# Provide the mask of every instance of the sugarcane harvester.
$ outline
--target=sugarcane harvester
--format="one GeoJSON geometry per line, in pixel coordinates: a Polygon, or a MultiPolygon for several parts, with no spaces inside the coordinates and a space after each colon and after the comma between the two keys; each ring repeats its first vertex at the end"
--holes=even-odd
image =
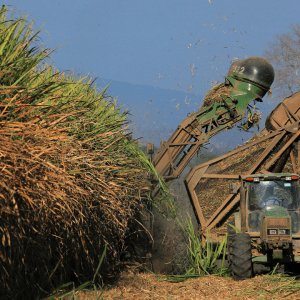
{"type": "MultiPolygon", "coordinates": [[[[232,276],[236,280],[252,277],[253,263],[274,265],[300,262],[300,132],[300,91],[283,100],[266,119],[266,128],[258,135],[243,145],[221,156],[194,167],[185,178],[184,182],[198,222],[200,236],[209,243],[217,244],[228,234],[228,245],[226,255],[232,269],[232,276]]],[[[224,130],[230,129],[243,118],[251,101],[261,101],[269,89],[274,79],[274,71],[272,66],[266,59],[259,57],[250,57],[233,63],[226,77],[222,97],[211,103],[205,103],[198,112],[192,114],[182,122],[167,142],[163,142],[160,150],[152,162],[158,172],[165,180],[168,185],[179,176],[192,158],[211,137],[224,130]]],[[[159,192],[159,188],[155,189],[153,195],[159,192]]],[[[153,259],[159,261],[160,257],[153,259]]]]}
{"type": "Polygon", "coordinates": [[[231,265],[232,276],[236,281],[252,277],[253,266],[263,265],[274,266],[279,263],[286,265],[300,263],[300,155],[300,91],[283,100],[269,115],[266,120],[266,127],[256,136],[243,145],[221,156],[196,166],[189,172],[184,181],[191,201],[195,209],[201,236],[213,243],[220,243],[228,233],[227,259],[231,265]]]}
{"type": "MultiPolygon", "coordinates": [[[[225,76],[225,82],[222,86],[223,92],[215,103],[204,103],[198,111],[191,114],[185,119],[181,123],[169,139],[170,140],[161,142],[161,147],[152,162],[157,171],[164,179],[168,187],[175,179],[179,178],[181,173],[196,153],[201,151],[201,147],[212,137],[225,130],[233,128],[233,126],[242,120],[249,105],[252,101],[262,102],[262,99],[269,90],[274,78],[274,69],[267,59],[260,57],[251,57],[236,61],[231,66],[227,76],[225,76]]],[[[159,191],[159,188],[155,187],[151,196],[155,197],[159,191]]]]}
{"type": "MultiPolygon", "coordinates": [[[[269,61],[261,57],[252,57],[233,62],[223,84],[219,85],[220,89],[216,91],[217,97],[205,97],[204,102],[198,111],[191,114],[185,119],[181,123],[171,136],[168,141],[161,142],[161,148],[155,156],[152,162],[158,173],[165,181],[168,186],[176,179],[179,178],[182,172],[197,152],[200,152],[202,147],[208,142],[210,138],[223,131],[233,128],[234,125],[241,122],[251,102],[261,102],[266,93],[269,91],[274,79],[274,70],[269,61]]],[[[172,253],[176,253],[169,242],[166,243],[166,234],[162,234],[164,226],[166,226],[164,218],[157,213],[151,222],[151,233],[156,243],[150,245],[152,256],[152,267],[155,272],[169,272],[172,268],[170,264],[166,265],[165,263],[170,262],[174,257],[172,253]]],[[[202,211],[196,199],[192,201],[199,224],[203,224],[202,211]]],[[[160,191],[160,184],[153,179],[152,198],[159,197],[160,191]]],[[[186,184],[188,194],[196,194],[194,191],[195,186],[186,184]]],[[[148,154],[153,154],[154,150],[153,144],[147,144],[147,150],[148,154]]],[[[196,170],[195,176],[188,182],[192,184],[198,180],[198,173],[196,170]]],[[[215,87],[210,91],[214,93],[215,87]]]]}

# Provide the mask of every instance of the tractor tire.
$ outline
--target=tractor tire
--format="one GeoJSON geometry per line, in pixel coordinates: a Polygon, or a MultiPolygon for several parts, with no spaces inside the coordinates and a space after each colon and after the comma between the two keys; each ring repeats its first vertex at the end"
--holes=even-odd
{"type": "Polygon", "coordinates": [[[251,243],[251,239],[249,234],[243,233],[235,233],[232,237],[230,251],[230,255],[232,266],[231,264],[232,270],[232,278],[235,280],[242,280],[247,279],[252,277],[252,262],[251,243]]]}

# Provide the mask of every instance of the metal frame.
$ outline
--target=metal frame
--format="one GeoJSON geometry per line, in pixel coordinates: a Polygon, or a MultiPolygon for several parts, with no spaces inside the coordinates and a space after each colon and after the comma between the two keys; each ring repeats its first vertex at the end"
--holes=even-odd
{"type": "MultiPolygon", "coordinates": [[[[286,141],[283,147],[271,158],[262,171],[264,173],[271,173],[277,171],[281,172],[288,158],[290,156],[294,173],[300,172],[300,122],[300,100],[299,102],[300,93],[286,99],[278,105],[268,117],[268,121],[275,130],[274,132],[265,130],[266,135],[252,142],[238,148],[226,154],[202,164],[193,168],[187,176],[184,181],[191,201],[195,209],[198,220],[203,232],[210,230],[220,223],[229,212],[239,203],[240,199],[239,193],[234,195],[229,194],[211,217],[207,220],[205,220],[195,189],[197,185],[202,178],[211,178],[220,179],[224,178],[237,180],[241,177],[237,175],[216,174],[206,173],[210,166],[257,144],[267,140],[271,139],[270,143],[257,159],[255,163],[248,169],[247,174],[254,174],[267,159],[271,157],[273,149],[283,141],[286,141]],[[295,146],[296,142],[298,149],[297,154],[297,162],[292,150],[295,146]]],[[[238,183],[238,192],[240,187],[238,183]]]]}
{"type": "MultiPolygon", "coordinates": [[[[292,135],[287,142],[266,165],[264,172],[269,173],[273,165],[277,163],[280,158],[291,146],[296,141],[298,140],[298,146],[300,142],[299,138],[300,134],[299,125],[299,121],[297,121],[288,126],[282,128],[255,141],[244,146],[238,148],[224,155],[193,168],[186,178],[185,183],[191,201],[195,208],[197,216],[203,232],[210,230],[223,220],[223,219],[240,200],[239,194],[229,195],[225,198],[221,205],[209,219],[205,220],[195,189],[199,181],[203,178],[213,178],[220,179],[224,178],[229,179],[234,179],[238,180],[241,176],[237,175],[215,174],[207,174],[206,172],[209,167],[210,166],[259,143],[272,138],[268,146],[258,158],[253,166],[251,166],[247,172],[247,174],[254,174],[264,161],[268,159],[272,153],[273,148],[277,146],[281,141],[289,135],[292,135]]],[[[292,161],[294,171],[299,169],[299,159],[296,167],[295,158],[291,150],[289,154],[292,161]]],[[[238,191],[240,187],[238,184],[238,191]]],[[[299,154],[299,147],[298,152],[299,154]]]]}
{"type": "MultiPolygon", "coordinates": [[[[218,174],[212,174],[207,171],[210,166],[240,152],[266,140],[270,140],[269,144],[256,160],[254,164],[247,170],[246,174],[254,174],[268,160],[268,162],[260,172],[264,173],[281,172],[288,158],[291,158],[294,173],[299,173],[300,167],[300,132],[299,128],[300,118],[300,93],[297,93],[281,102],[268,117],[266,123],[266,129],[263,130],[264,136],[256,140],[217,158],[193,168],[184,180],[191,202],[193,203],[202,231],[209,230],[213,228],[222,221],[229,212],[240,202],[240,195],[227,195],[223,202],[209,219],[205,220],[195,189],[197,185],[202,178],[229,179],[239,180],[240,175],[218,174]],[[273,151],[274,147],[278,147],[279,143],[284,143],[280,150],[273,156],[273,151]],[[295,146],[296,142],[298,146],[297,159],[292,150],[295,146]]],[[[241,120],[244,113],[249,102],[254,100],[253,96],[246,94],[234,103],[228,98],[223,105],[218,103],[192,114],[181,123],[172,135],[168,141],[161,143],[161,148],[153,160],[153,164],[157,171],[165,180],[168,186],[177,178],[179,178],[181,173],[193,157],[210,138],[223,130],[230,129],[241,120]],[[225,116],[224,121],[221,116],[225,116]],[[233,105],[237,102],[237,106],[233,105]]],[[[154,197],[160,192],[159,186],[154,183],[152,197],[154,197]]]]}

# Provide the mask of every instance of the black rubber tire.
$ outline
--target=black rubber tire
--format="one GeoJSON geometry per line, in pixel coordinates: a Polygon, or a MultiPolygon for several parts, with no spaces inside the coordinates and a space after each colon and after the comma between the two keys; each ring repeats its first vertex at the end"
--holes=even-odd
{"type": "Polygon", "coordinates": [[[232,236],[231,243],[230,252],[232,272],[232,278],[235,280],[242,280],[247,279],[252,277],[252,262],[251,243],[251,239],[249,234],[243,233],[237,233],[232,236]]]}

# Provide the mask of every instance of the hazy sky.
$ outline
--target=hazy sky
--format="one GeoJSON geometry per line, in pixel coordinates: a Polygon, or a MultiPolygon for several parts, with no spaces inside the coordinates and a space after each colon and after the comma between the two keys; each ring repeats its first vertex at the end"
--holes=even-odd
{"type": "MultiPolygon", "coordinates": [[[[233,59],[254,56],[263,56],[263,52],[274,39],[276,34],[287,32],[290,24],[298,22],[300,13],[300,0],[225,0],[187,0],[183,1],[169,0],[106,0],[5,0],[4,4],[13,6],[33,19],[37,28],[44,24],[42,38],[49,48],[54,48],[62,44],[67,43],[57,49],[53,57],[54,65],[61,70],[75,69],[77,73],[84,75],[88,73],[92,76],[111,80],[146,85],[190,93],[203,96],[211,88],[211,84],[222,81],[233,59]]],[[[146,94],[144,99],[140,99],[141,103],[149,101],[146,94]]],[[[179,104],[184,106],[184,99],[177,99],[179,104]]],[[[272,100],[266,107],[268,113],[272,105],[272,100]]],[[[126,99],[129,108],[132,104],[130,99],[126,99]]],[[[185,109],[182,119],[186,116],[185,109]]],[[[119,99],[123,96],[119,92],[119,99]]]]}
{"type": "Polygon", "coordinates": [[[200,94],[213,81],[220,81],[227,72],[233,57],[243,58],[247,56],[262,55],[269,42],[274,40],[274,36],[287,31],[291,22],[298,22],[300,10],[300,0],[251,0],[247,1],[235,0],[187,0],[183,1],[159,0],[105,0],[5,0],[5,4],[14,6],[34,19],[37,27],[44,25],[44,30],[50,34],[43,34],[43,40],[49,47],[53,48],[67,42],[67,44],[59,48],[53,58],[56,66],[60,69],[75,69],[81,74],[91,73],[92,75],[135,84],[143,84],[186,91],[193,85],[190,90],[200,94]]]}

